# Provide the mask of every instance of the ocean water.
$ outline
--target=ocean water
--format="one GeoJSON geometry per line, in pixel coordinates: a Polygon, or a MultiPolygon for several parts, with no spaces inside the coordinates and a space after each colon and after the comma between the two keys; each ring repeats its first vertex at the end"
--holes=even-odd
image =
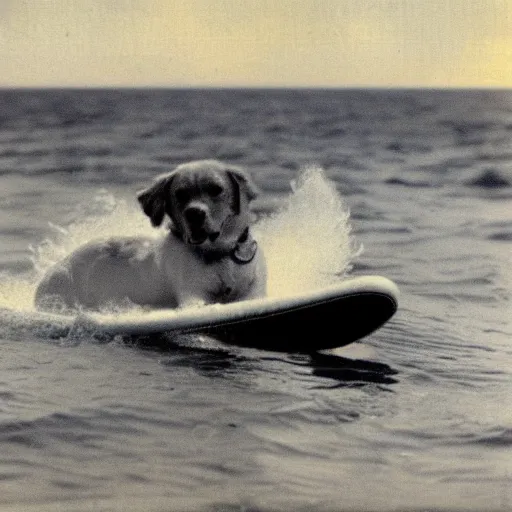
{"type": "MultiPolygon", "coordinates": [[[[393,511],[512,510],[512,91],[260,90],[0,90],[0,353],[0,511],[337,510],[393,511]],[[156,175],[183,161],[214,157],[244,166],[262,191],[254,205],[258,236],[270,262],[269,291],[275,296],[313,288],[350,276],[377,274],[394,279],[401,291],[399,311],[385,327],[350,347],[313,355],[284,354],[232,347],[201,337],[178,337],[166,351],[79,336],[57,337],[30,328],[33,288],[44,269],[82,242],[101,235],[151,232],[152,228],[138,209],[134,195],[156,175]]],[[[337,331],[315,324],[311,337],[336,336],[337,331]]]]}

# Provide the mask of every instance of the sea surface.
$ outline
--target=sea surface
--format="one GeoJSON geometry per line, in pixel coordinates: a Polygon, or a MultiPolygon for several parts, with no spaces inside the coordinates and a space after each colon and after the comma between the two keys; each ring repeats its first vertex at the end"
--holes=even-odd
{"type": "MultiPolygon", "coordinates": [[[[8,511],[352,511],[512,511],[512,90],[1,90],[0,99],[0,511],[8,511]],[[33,287],[46,268],[78,245],[97,236],[148,233],[154,230],[137,206],[135,194],[156,176],[181,162],[213,157],[246,167],[262,192],[254,204],[261,244],[269,256],[269,288],[275,296],[311,289],[352,276],[375,274],[394,279],[401,291],[398,313],[385,327],[347,348],[311,355],[287,354],[230,346],[205,337],[178,336],[167,348],[145,348],[118,338],[104,340],[82,334],[58,337],[31,327],[33,287]]],[[[311,338],[342,336],[344,324],[311,326],[311,338]]]]}

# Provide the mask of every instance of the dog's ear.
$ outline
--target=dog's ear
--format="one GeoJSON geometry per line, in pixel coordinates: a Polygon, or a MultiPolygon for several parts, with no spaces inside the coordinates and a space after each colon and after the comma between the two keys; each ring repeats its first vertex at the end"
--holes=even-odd
{"type": "Polygon", "coordinates": [[[232,166],[227,172],[230,179],[232,181],[235,192],[234,207],[235,214],[240,214],[241,208],[240,204],[242,193],[248,201],[249,202],[256,198],[258,194],[258,190],[247,174],[242,170],[232,166]]]}
{"type": "Polygon", "coordinates": [[[153,226],[157,227],[162,224],[167,208],[167,203],[169,199],[169,191],[172,180],[174,176],[174,171],[157,177],[154,184],[138,193],[137,198],[144,212],[150,219],[153,226]]]}

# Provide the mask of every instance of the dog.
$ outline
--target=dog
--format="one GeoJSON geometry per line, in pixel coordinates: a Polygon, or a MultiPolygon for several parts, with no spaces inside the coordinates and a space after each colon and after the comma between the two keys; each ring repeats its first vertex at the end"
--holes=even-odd
{"type": "Polygon", "coordinates": [[[237,301],[266,296],[266,270],[265,257],[250,231],[251,217],[249,203],[258,195],[255,186],[245,172],[239,168],[213,160],[200,160],[179,165],[171,172],[158,176],[150,186],[137,194],[138,202],[154,227],[160,227],[166,218],[170,219],[169,229],[162,238],[114,238],[91,242],[79,248],[49,270],[36,289],[35,304],[38,309],[63,311],[81,309],[99,310],[125,303],[154,308],[171,308],[237,301]]]}

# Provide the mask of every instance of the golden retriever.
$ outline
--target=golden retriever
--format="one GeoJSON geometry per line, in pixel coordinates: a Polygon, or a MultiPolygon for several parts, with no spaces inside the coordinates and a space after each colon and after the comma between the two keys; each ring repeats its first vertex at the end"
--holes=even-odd
{"type": "Polygon", "coordinates": [[[179,165],[174,171],[157,177],[154,183],[138,194],[138,200],[144,212],[150,219],[153,226],[159,227],[166,217],[171,221],[169,229],[162,238],[114,238],[91,242],[81,247],[50,269],[36,288],[35,305],[40,309],[63,310],[80,308],[97,309],[128,302],[138,305],[159,308],[185,307],[192,305],[229,302],[264,296],[266,289],[266,268],[264,256],[251,234],[249,204],[256,196],[256,189],[247,175],[239,168],[213,160],[202,160],[179,165]]]}

